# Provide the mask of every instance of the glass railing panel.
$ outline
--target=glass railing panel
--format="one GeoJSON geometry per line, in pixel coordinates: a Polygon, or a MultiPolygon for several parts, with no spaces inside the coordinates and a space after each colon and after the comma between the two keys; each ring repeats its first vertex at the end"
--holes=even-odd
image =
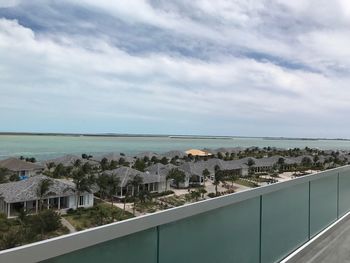
{"type": "Polygon", "coordinates": [[[346,213],[350,211],[350,168],[347,167],[339,171],[339,217],[343,216],[346,213]]]}
{"type": "Polygon", "coordinates": [[[319,179],[310,182],[310,233],[311,237],[312,237],[325,228],[331,223],[337,219],[337,195],[338,181],[337,183],[338,176],[338,172],[331,171],[332,175],[319,179]]]}
{"type": "Polygon", "coordinates": [[[157,231],[155,227],[151,229],[147,230],[102,243],[66,254],[55,258],[44,261],[42,263],[98,263],[109,262],[146,263],[153,263],[157,262],[157,231]]]}
{"type": "Polygon", "coordinates": [[[259,251],[260,197],[255,198],[244,201],[185,219],[165,225],[159,226],[159,262],[164,263],[195,262],[213,262],[218,263],[237,262],[241,263],[248,262],[259,262],[259,251]]]}
{"type": "Polygon", "coordinates": [[[261,262],[264,263],[277,262],[293,251],[308,240],[309,210],[309,183],[305,183],[267,194],[262,196],[262,207],[261,258],[261,262]]]}

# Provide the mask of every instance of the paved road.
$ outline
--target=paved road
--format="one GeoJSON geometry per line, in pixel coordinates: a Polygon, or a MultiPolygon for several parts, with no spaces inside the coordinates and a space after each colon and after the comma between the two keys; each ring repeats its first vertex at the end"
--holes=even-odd
{"type": "Polygon", "coordinates": [[[288,261],[288,263],[345,263],[350,262],[350,215],[347,218],[332,229],[326,233],[313,243],[309,246],[296,255],[295,257],[288,261]]]}

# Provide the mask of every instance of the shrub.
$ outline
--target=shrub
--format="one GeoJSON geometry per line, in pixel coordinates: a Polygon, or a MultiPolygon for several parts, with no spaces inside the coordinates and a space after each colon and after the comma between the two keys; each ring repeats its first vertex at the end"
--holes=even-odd
{"type": "Polygon", "coordinates": [[[168,190],[163,192],[157,193],[151,193],[150,196],[154,198],[157,197],[165,196],[167,195],[174,194],[174,191],[170,190],[168,190]]]}
{"type": "Polygon", "coordinates": [[[57,230],[61,227],[60,215],[59,215],[55,212],[51,210],[44,210],[38,214],[30,217],[30,223],[33,230],[37,233],[45,233],[57,230]]]}
{"type": "Polygon", "coordinates": [[[67,210],[67,214],[70,215],[74,214],[76,211],[73,209],[71,208],[67,210]]]}
{"type": "Polygon", "coordinates": [[[208,197],[212,198],[216,197],[216,194],[214,193],[210,193],[209,192],[208,197]]]}

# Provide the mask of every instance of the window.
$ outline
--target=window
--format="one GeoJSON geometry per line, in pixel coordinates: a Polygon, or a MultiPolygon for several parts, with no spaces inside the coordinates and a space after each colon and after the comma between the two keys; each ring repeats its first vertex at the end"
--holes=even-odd
{"type": "Polygon", "coordinates": [[[84,196],[80,196],[79,200],[79,204],[80,206],[84,206],[84,196]]]}

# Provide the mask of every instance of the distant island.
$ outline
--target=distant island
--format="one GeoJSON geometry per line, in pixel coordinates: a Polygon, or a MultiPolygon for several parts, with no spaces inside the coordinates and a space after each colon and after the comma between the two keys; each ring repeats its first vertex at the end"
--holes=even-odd
{"type": "Polygon", "coordinates": [[[50,132],[46,133],[42,132],[0,132],[0,137],[1,135],[28,136],[58,136],[79,137],[83,137],[81,136],[88,137],[152,137],[178,139],[227,139],[244,138],[248,138],[268,140],[300,140],[311,141],[328,140],[332,141],[336,140],[341,141],[350,141],[350,138],[321,138],[299,137],[271,137],[261,136],[263,137],[255,136],[243,136],[231,135],[233,136],[225,135],[227,136],[221,135],[181,135],[159,134],[140,134],[118,133],[66,133],[54,132],[50,133],[50,132]]]}

